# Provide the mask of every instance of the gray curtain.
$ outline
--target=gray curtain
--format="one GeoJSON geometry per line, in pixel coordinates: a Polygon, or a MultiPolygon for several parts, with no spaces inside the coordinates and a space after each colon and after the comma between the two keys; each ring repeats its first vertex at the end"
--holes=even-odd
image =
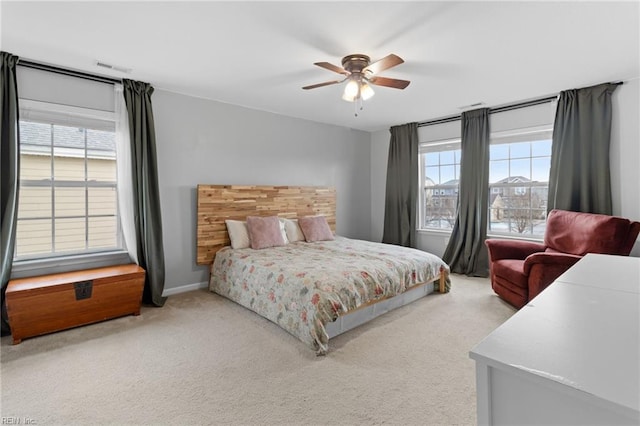
{"type": "Polygon", "coordinates": [[[143,296],[143,303],[162,306],[166,300],[162,295],[165,277],[161,212],[158,182],[155,134],[151,98],[154,88],[146,83],[123,79],[123,90],[128,116],[130,130],[134,212],[134,221],[136,236],[138,262],[146,271],[146,278],[143,296]]]}
{"type": "Polygon", "coordinates": [[[19,163],[20,157],[18,93],[17,89],[16,68],[19,57],[3,51],[0,55],[0,170],[0,237],[1,263],[0,267],[1,303],[1,334],[6,335],[10,333],[5,303],[6,286],[10,278],[15,244],[19,187],[19,163]]]}
{"type": "Polygon", "coordinates": [[[384,226],[382,242],[410,247],[416,247],[416,226],[418,186],[418,144],[417,123],[409,123],[404,125],[391,127],[391,132],[387,170],[384,226]]]}
{"type": "Polygon", "coordinates": [[[609,153],[612,113],[611,96],[618,84],[607,83],[585,88],[563,91],[559,95],[553,133],[552,150],[547,210],[556,209],[612,215],[612,210],[609,153]]]}
{"type": "Polygon", "coordinates": [[[489,109],[485,108],[462,113],[462,129],[460,175],[457,218],[448,244],[442,259],[449,264],[451,271],[467,275],[484,277],[488,276],[488,254],[484,242],[486,238],[488,207],[489,155],[490,132],[489,125],[489,109]]]}

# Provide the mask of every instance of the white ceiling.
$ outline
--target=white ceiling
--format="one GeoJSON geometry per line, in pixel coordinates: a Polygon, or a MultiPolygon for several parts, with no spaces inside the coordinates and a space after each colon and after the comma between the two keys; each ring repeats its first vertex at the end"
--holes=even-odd
{"type": "Polygon", "coordinates": [[[193,2],[21,2],[1,1],[1,49],[27,59],[107,75],[147,81],[157,88],[295,117],[369,131],[384,129],[394,125],[458,114],[461,107],[483,101],[489,107],[555,94],[561,90],[640,77],[640,5],[638,1],[617,2],[193,2]],[[364,110],[355,118],[353,104],[340,100],[342,84],[305,91],[300,87],[341,77],[312,64],[323,60],[340,66],[341,57],[353,53],[367,53],[374,61],[394,52],[407,62],[380,74],[412,81],[404,91],[376,86],[376,95],[364,104],[364,110]],[[108,71],[95,65],[97,60],[134,70],[130,74],[108,71]]]}

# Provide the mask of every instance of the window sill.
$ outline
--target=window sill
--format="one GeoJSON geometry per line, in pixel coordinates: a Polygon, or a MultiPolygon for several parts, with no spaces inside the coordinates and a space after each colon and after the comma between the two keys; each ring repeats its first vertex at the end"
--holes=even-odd
{"type": "Polygon", "coordinates": [[[118,251],[50,258],[18,261],[14,261],[11,272],[11,279],[22,278],[56,273],[69,272],[85,269],[89,269],[131,263],[131,259],[127,251],[118,251]]]}
{"type": "MultiPolygon", "coordinates": [[[[504,239],[513,240],[529,241],[536,242],[544,242],[544,236],[534,237],[527,237],[518,235],[514,235],[493,233],[488,233],[486,238],[504,239]]],[[[433,235],[450,236],[453,230],[437,229],[423,229],[425,228],[416,230],[420,234],[429,235],[433,235]]]]}
{"type": "Polygon", "coordinates": [[[492,233],[488,233],[486,238],[499,239],[514,240],[527,241],[536,242],[540,243],[543,242],[544,238],[543,236],[535,237],[530,237],[520,236],[505,234],[492,233]]]}
{"type": "Polygon", "coordinates": [[[442,235],[450,235],[452,231],[453,230],[447,229],[434,229],[436,228],[430,229],[426,228],[422,228],[417,230],[417,232],[421,234],[442,235]]]}

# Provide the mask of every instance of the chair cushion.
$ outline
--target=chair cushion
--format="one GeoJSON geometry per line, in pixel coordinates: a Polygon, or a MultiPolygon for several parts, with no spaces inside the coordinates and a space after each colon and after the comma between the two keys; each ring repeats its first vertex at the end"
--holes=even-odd
{"type": "Polygon", "coordinates": [[[524,264],[524,260],[508,259],[504,259],[493,262],[492,267],[492,273],[495,279],[499,280],[503,286],[514,287],[513,290],[517,291],[517,287],[527,290],[528,288],[528,277],[523,273],[524,264]]]}

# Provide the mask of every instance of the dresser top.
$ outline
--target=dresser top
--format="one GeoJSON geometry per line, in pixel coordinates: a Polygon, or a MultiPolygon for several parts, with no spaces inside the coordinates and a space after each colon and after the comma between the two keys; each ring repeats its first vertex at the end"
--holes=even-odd
{"type": "Polygon", "coordinates": [[[470,357],[502,368],[529,373],[586,392],[625,409],[640,411],[640,265],[640,258],[600,255],[587,255],[523,308],[471,350],[470,357]]]}

